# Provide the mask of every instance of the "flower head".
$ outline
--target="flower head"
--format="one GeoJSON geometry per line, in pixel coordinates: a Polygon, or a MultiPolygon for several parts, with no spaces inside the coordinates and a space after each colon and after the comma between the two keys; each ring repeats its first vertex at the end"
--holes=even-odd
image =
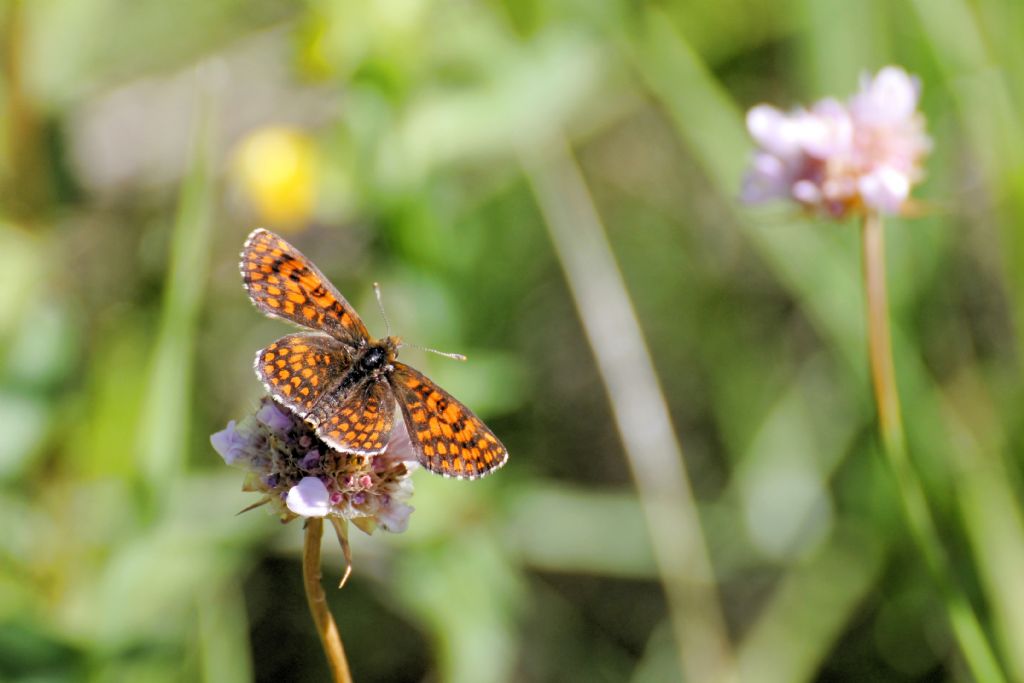
{"type": "Polygon", "coordinates": [[[347,519],[368,534],[378,528],[393,532],[404,531],[413,508],[406,503],[413,491],[410,473],[415,467],[415,458],[402,420],[397,422],[388,450],[374,457],[337,452],[322,442],[304,421],[265,397],[256,412],[238,421],[230,421],[226,428],[211,436],[211,443],[227,464],[242,468],[248,471],[244,489],[264,493],[264,501],[285,521],[300,517],[338,516],[347,519]]]}
{"type": "Polygon", "coordinates": [[[924,116],[916,110],[920,92],[920,83],[899,67],[883,68],[875,77],[863,76],[860,91],[844,103],[831,99],[820,100],[809,109],[799,108],[787,114],[770,105],[757,105],[747,113],[747,128],[759,147],[744,182],[742,196],[745,202],[758,203],[778,198],[792,199],[806,208],[839,218],[858,211],[871,210],[894,215],[903,210],[912,186],[923,178],[922,163],[932,144],[924,131],[924,116]]]}

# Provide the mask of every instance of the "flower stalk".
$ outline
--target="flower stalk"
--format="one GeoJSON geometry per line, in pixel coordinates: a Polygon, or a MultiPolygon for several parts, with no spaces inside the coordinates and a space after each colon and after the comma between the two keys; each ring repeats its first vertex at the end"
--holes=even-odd
{"type": "Polygon", "coordinates": [[[319,517],[309,517],[306,522],[303,558],[303,575],[307,601],[335,683],[351,683],[352,679],[339,630],[328,608],[326,597],[321,584],[321,543],[323,528],[323,519],[319,517]]]}
{"type": "Polygon", "coordinates": [[[952,629],[975,680],[1002,682],[1005,678],[973,608],[952,574],[952,569],[942,544],[921,483],[908,456],[895,375],[885,269],[884,228],[880,213],[869,210],[864,216],[861,233],[863,278],[865,291],[869,361],[883,451],[894,474],[910,532],[942,594],[952,629]]]}

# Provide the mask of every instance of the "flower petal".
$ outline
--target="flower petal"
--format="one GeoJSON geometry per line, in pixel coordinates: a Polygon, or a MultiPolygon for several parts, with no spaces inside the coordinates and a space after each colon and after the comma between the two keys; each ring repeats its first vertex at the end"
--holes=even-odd
{"type": "Polygon", "coordinates": [[[820,101],[814,105],[813,110],[802,118],[800,131],[802,148],[810,155],[819,159],[823,159],[849,153],[854,137],[853,123],[845,106],[837,100],[829,98],[820,101]]]}
{"type": "Polygon", "coordinates": [[[766,151],[774,155],[782,157],[791,157],[797,155],[800,151],[798,126],[791,117],[771,105],[757,105],[748,112],[746,119],[747,127],[755,142],[766,151]]]}
{"type": "Polygon", "coordinates": [[[804,204],[811,205],[815,205],[822,201],[823,197],[820,188],[812,182],[808,180],[801,180],[793,184],[792,189],[792,195],[798,201],[804,204]]]}
{"type": "Polygon", "coordinates": [[[890,167],[880,167],[871,173],[862,177],[859,181],[859,191],[866,205],[888,214],[898,214],[907,198],[910,190],[910,179],[904,174],[890,167]]]}
{"type": "Polygon", "coordinates": [[[213,447],[221,456],[227,464],[233,464],[236,455],[231,451],[232,438],[235,433],[235,428],[236,422],[231,419],[225,429],[215,433],[210,436],[210,442],[213,447]]]}
{"type": "Polygon", "coordinates": [[[395,500],[391,500],[387,505],[382,506],[377,515],[376,518],[381,528],[392,533],[402,533],[407,529],[410,515],[414,511],[413,507],[395,500]]]}
{"type": "Polygon", "coordinates": [[[255,416],[263,424],[280,434],[284,434],[292,427],[293,423],[290,415],[281,410],[277,405],[272,402],[265,402],[255,416]]]}
{"type": "Polygon", "coordinates": [[[763,152],[756,155],[750,169],[744,178],[741,193],[741,199],[747,203],[759,203],[774,199],[788,197],[793,179],[790,171],[778,157],[763,152]]]}
{"type": "Polygon", "coordinates": [[[315,468],[320,464],[321,456],[319,450],[310,450],[303,458],[301,462],[301,468],[307,472],[315,468]]]}
{"type": "Polygon", "coordinates": [[[862,76],[861,90],[850,101],[850,109],[855,118],[865,123],[882,124],[898,123],[913,116],[916,110],[920,87],[919,82],[900,67],[889,66],[880,70],[874,78],[862,76]]]}
{"type": "Polygon", "coordinates": [[[330,509],[330,496],[325,484],[318,477],[304,477],[298,484],[289,489],[286,498],[286,505],[293,513],[305,517],[323,517],[327,515],[330,509]]]}
{"type": "Polygon", "coordinates": [[[419,462],[414,449],[404,420],[397,420],[392,430],[386,450],[382,453],[373,457],[376,467],[391,467],[399,461],[403,461],[409,464],[419,462]]]}
{"type": "Polygon", "coordinates": [[[249,436],[243,433],[236,421],[231,420],[224,430],[215,433],[210,436],[210,442],[213,447],[228,465],[232,465],[240,458],[246,455],[246,449],[249,443],[249,436]]]}

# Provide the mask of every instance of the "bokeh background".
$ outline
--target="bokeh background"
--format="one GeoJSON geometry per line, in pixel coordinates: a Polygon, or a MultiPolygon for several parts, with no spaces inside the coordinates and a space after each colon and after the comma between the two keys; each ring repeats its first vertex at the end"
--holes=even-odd
{"type": "MultiPolygon", "coordinates": [[[[866,365],[856,225],[820,223],[784,206],[751,212],[736,201],[750,151],[742,112],[762,100],[783,106],[854,92],[860,74],[894,62],[920,77],[933,147],[919,217],[888,223],[896,360],[912,452],[956,569],[1011,680],[1024,680],[1024,528],[1021,515],[1022,394],[1020,322],[1024,313],[1024,5],[1008,0],[724,0],[716,3],[609,0],[255,0],[5,0],[0,18],[0,681],[318,681],[328,675],[300,588],[300,524],[282,525],[261,510],[234,515],[253,500],[209,445],[209,434],[253,409],[261,389],[250,368],[252,354],[287,328],[257,315],[240,286],[236,263],[243,238],[257,224],[277,230],[315,259],[378,335],[385,331],[371,292],[378,280],[395,333],[414,343],[469,355],[462,364],[409,348],[403,354],[482,415],[510,448],[511,461],[498,475],[471,484],[417,474],[410,529],[402,535],[353,533],[356,570],[347,588],[332,590],[342,562],[333,538],[324,542],[327,587],[357,681],[680,681],[680,620],[721,647],[748,681],[966,681],[971,679],[947,625],[941,597],[906,533],[892,479],[880,456],[866,365]],[[603,323],[576,302],[607,285],[631,300],[638,324],[619,319],[602,339],[645,339],[695,499],[647,516],[632,473],[680,460],[674,452],[628,452],[615,419],[623,393],[608,392],[585,331],[603,323]],[[657,546],[697,512],[713,576],[697,580],[706,610],[670,610],[657,546]],[[566,277],[574,231],[615,257],[566,277]]],[[[631,367],[615,376],[642,384],[648,375],[631,367]]]]}

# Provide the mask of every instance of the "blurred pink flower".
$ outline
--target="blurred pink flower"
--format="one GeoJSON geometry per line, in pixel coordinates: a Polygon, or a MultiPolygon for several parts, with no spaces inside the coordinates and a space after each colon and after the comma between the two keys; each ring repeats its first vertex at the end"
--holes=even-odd
{"type": "Polygon", "coordinates": [[[742,199],[750,204],[779,198],[792,199],[805,207],[837,218],[866,209],[888,214],[900,213],[905,206],[912,186],[922,179],[922,160],[930,150],[931,142],[925,133],[925,121],[917,106],[920,90],[920,83],[899,67],[884,67],[875,77],[863,76],[860,91],[845,104],[833,99],[820,100],[809,109],[799,108],[787,114],[770,105],[757,105],[747,113],[747,128],[759,148],[744,180],[742,199]]]}

